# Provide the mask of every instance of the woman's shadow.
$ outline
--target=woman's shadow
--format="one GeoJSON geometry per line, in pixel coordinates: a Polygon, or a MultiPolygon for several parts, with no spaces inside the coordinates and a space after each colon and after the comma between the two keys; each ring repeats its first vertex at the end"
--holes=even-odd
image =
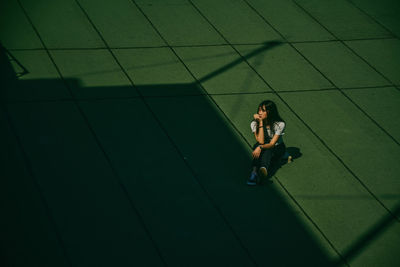
{"type": "Polygon", "coordinates": [[[282,166],[293,163],[294,161],[302,156],[302,153],[300,152],[300,148],[294,147],[287,147],[285,153],[281,158],[273,159],[271,162],[270,168],[269,168],[267,177],[265,179],[261,180],[261,184],[264,182],[269,183],[273,183],[272,178],[282,166]]]}

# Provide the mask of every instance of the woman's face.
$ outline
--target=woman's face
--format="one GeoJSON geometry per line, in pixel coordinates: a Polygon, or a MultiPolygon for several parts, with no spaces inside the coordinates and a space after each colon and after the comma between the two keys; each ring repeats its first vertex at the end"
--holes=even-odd
{"type": "Polygon", "coordinates": [[[265,110],[265,106],[263,106],[259,108],[258,113],[260,117],[260,119],[265,120],[267,117],[267,113],[268,113],[266,109],[265,110]]]}

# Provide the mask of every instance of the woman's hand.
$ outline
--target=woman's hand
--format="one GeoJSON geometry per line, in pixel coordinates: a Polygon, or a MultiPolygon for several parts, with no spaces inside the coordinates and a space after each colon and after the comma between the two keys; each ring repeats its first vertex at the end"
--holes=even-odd
{"type": "Polygon", "coordinates": [[[258,159],[260,155],[261,151],[261,149],[259,146],[252,152],[253,158],[258,159]]]}
{"type": "Polygon", "coordinates": [[[255,114],[253,115],[254,119],[259,121],[261,118],[262,117],[258,114],[255,114]]]}

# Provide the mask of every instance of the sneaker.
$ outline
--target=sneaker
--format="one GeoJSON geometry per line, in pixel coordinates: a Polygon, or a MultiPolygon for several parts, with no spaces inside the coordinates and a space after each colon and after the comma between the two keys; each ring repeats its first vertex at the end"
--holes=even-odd
{"type": "Polygon", "coordinates": [[[256,185],[257,183],[258,176],[257,176],[256,172],[252,172],[250,177],[248,178],[247,183],[249,185],[256,185]]]}
{"type": "Polygon", "coordinates": [[[267,177],[268,173],[266,168],[265,167],[261,167],[260,166],[259,171],[260,176],[265,177],[263,178],[267,177]]]}
{"type": "Polygon", "coordinates": [[[282,157],[281,159],[281,163],[282,165],[287,163],[291,163],[293,160],[292,156],[287,152],[289,151],[286,151],[282,157]]]}

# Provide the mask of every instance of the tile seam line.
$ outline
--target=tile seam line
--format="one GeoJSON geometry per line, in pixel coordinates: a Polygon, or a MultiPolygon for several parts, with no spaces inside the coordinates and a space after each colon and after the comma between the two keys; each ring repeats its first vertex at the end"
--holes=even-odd
{"type": "MultiPolygon", "coordinates": [[[[206,47],[210,47],[231,46],[225,43],[220,44],[196,44],[178,45],[174,45],[144,46],[128,46],[114,47],[110,46],[109,49],[116,50],[141,49],[146,49],[169,48],[187,48],[206,47]]],[[[301,41],[285,41],[281,43],[291,44],[324,43],[336,42],[341,41],[345,42],[360,41],[383,40],[396,40],[399,38],[387,37],[382,37],[378,38],[368,38],[346,39],[319,40],[301,41]]],[[[73,50],[108,50],[108,47],[61,47],[47,48],[36,48],[8,48],[9,51],[41,51],[46,50],[51,51],[66,50],[64,51],[73,50]]],[[[231,45],[237,46],[251,46],[264,45],[264,43],[231,43],[231,45]]]]}
{"type": "MultiPolygon", "coordinates": [[[[100,141],[97,136],[89,122],[89,121],[80,104],[73,93],[70,87],[64,78],[54,59],[51,54],[38,31],[34,25],[27,12],[20,1],[21,0],[17,0],[26,17],[27,18],[43,46],[49,58],[53,64],[57,72],[64,84],[72,99],[75,106],[82,117],[89,131],[92,135],[98,147],[102,153],[106,161],[109,165],[111,171],[114,177],[119,185],[121,189],[128,201],[131,207],[132,211],[136,216],[144,231],[147,235],[149,239],[159,256],[161,256],[159,250],[146,226],[145,226],[139,212],[134,204],[133,200],[130,197],[127,190],[123,184],[110,159],[101,145],[100,141]]],[[[163,261],[163,258],[160,259],[163,261]]]]}
{"type": "Polygon", "coordinates": [[[365,15],[371,19],[377,24],[379,25],[393,36],[397,39],[400,39],[398,35],[394,33],[387,27],[377,19],[371,15],[363,9],[357,5],[352,1],[350,0],[345,0],[348,2],[356,8],[365,15]]]}
{"type": "MultiPolygon", "coordinates": [[[[72,98],[48,99],[26,100],[7,100],[3,102],[6,104],[43,103],[70,102],[76,101],[83,102],[109,101],[116,100],[126,100],[142,98],[139,96],[123,96],[121,97],[102,97],[84,98],[80,98],[76,100],[72,98]]],[[[243,93],[239,92],[227,93],[208,93],[176,95],[145,95],[142,97],[146,99],[157,98],[175,98],[186,97],[211,96],[226,96],[247,95],[276,94],[272,91],[262,91],[258,92],[251,92],[243,93]]],[[[320,88],[322,89],[298,90],[284,90],[276,91],[282,94],[298,93],[309,92],[335,91],[337,91],[337,88],[320,88]]],[[[341,90],[363,90],[374,89],[377,91],[383,88],[393,88],[393,86],[387,85],[388,86],[365,87],[341,88],[341,90]]]]}
{"type": "MultiPolygon", "coordinates": [[[[203,191],[207,196],[209,200],[217,211],[232,234],[238,243],[254,266],[258,266],[256,261],[250,252],[232,226],[224,215],[220,207],[216,204],[214,200],[204,186],[200,181],[197,176],[192,167],[185,161],[186,164],[192,173],[192,174],[203,191]]],[[[210,101],[215,102],[212,97],[209,96],[207,91],[203,87],[197,80],[193,74],[176,52],[153,23],[147,15],[142,9],[136,2],[135,0],[130,0],[147,20],[156,32],[169,48],[171,51],[179,60],[195,81],[192,83],[198,85],[203,91],[210,101]]],[[[175,143],[173,143],[180,156],[183,158],[183,155],[175,143]]],[[[172,137],[170,142],[173,142],[172,137]]]]}
{"type": "MultiPolygon", "coordinates": [[[[321,71],[305,56],[298,50],[295,46],[291,45],[293,49],[295,49],[313,68],[317,71],[328,81],[346,98],[374,124],[394,142],[400,147],[400,142],[398,141],[387,131],[374,119],[363,109],[349,96],[338,86],[321,71]]],[[[377,73],[387,81],[391,86],[400,91],[398,87],[381,73],[375,69],[372,65],[359,55],[345,43],[339,40],[337,41],[342,44],[365,63],[373,69],[377,73]]],[[[295,1],[291,0],[308,15],[333,36],[336,37],[332,32],[323,25],[311,14],[295,1]]]]}
{"type": "MultiPolygon", "coordinates": [[[[137,91],[141,99],[160,127],[175,149],[180,156],[184,163],[192,174],[195,180],[205,194],[205,195],[227,226],[242,248],[247,254],[251,261],[253,260],[247,249],[237,235],[228,221],[223,214],[221,210],[217,205],[209,193],[205,188],[198,178],[194,170],[184,158],[184,156],[172,138],[157,117],[146,100],[141,93],[137,88],[132,80],[108,45],[107,43],[87,13],[78,1],[79,0],[75,0],[75,1],[87,18],[104,43],[116,62],[132,85],[137,91]]],[[[142,10],[136,3],[134,0],[130,0],[139,10],[142,14],[156,31],[169,48],[174,52],[165,39],[160,33],[142,10]]],[[[163,258],[165,266],[167,263],[163,258]]],[[[160,255],[161,257],[161,250],[160,255]]]]}
{"type": "MultiPolygon", "coordinates": [[[[312,19],[316,22],[328,32],[337,39],[338,43],[339,42],[352,52],[355,55],[370,67],[383,78],[391,85],[400,91],[400,88],[397,87],[394,82],[393,82],[382,73],[379,71],[373,66],[365,59],[361,56],[344,41],[341,40],[332,32],[325,26],[315,17],[307,10],[295,0],[292,0],[293,4],[294,3],[301,9],[312,19]]],[[[377,22],[377,25],[382,26],[378,24],[377,22]]]]}
{"type": "MultiPolygon", "coordinates": [[[[350,168],[323,140],[306,122],[302,119],[278,93],[271,86],[271,88],[281,100],[291,111],[311,132],[328,150],[344,167],[359,183],[386,211],[397,221],[400,222],[400,218],[399,218],[388,208],[386,206],[367,186],[350,168]]],[[[283,38],[286,38],[270,24],[254,7],[247,2],[247,0],[242,0],[245,2],[253,9],[256,14],[257,14],[283,38]]],[[[310,61],[306,58],[299,52],[298,52],[308,63],[310,61]]],[[[323,75],[311,62],[309,63],[319,72],[323,75]]],[[[337,88],[328,78],[327,80],[333,85],[337,88]]],[[[340,89],[338,90],[347,97],[340,89]]],[[[297,51],[297,50],[292,44],[291,46],[297,51]]],[[[266,84],[267,83],[264,79],[260,76],[266,84]]],[[[259,73],[255,70],[254,70],[257,74],[259,73]]]]}
{"type": "Polygon", "coordinates": [[[55,221],[54,216],[42,189],[39,183],[33,170],[32,165],[22,143],[21,139],[8,111],[7,104],[0,101],[0,110],[2,110],[6,118],[7,123],[11,132],[16,140],[20,152],[21,152],[25,168],[39,196],[40,201],[43,206],[48,220],[53,229],[55,236],[56,234],[56,239],[62,251],[63,258],[67,266],[73,266],[70,259],[69,255],[68,255],[66,247],[61,235],[60,231],[55,221]]]}
{"type": "MultiPolygon", "coordinates": [[[[231,48],[237,52],[237,53],[246,63],[258,76],[278,97],[300,120],[304,125],[308,126],[294,111],[273,88],[249,63],[234,46],[229,43],[229,42],[224,36],[211,22],[201,11],[191,0],[188,0],[191,4],[197,11],[214,29],[228,44],[230,44],[231,48]]],[[[315,229],[322,235],[322,236],[327,242],[329,245],[336,253],[342,261],[346,262],[346,261],[342,256],[340,252],[336,248],[330,240],[326,238],[326,236],[319,227],[315,229]]],[[[310,220],[313,225],[317,225],[307,213],[303,213],[306,211],[299,205],[298,206],[305,216],[310,220]]],[[[251,145],[245,138],[245,142],[249,145],[247,146],[251,147],[251,145]]],[[[282,36],[280,33],[273,28],[280,36],[282,36]]],[[[229,122],[233,125],[233,123],[228,117],[229,122]]],[[[242,135],[240,131],[239,132],[244,139],[243,133],[242,135]]],[[[299,204],[296,200],[295,205],[299,204]]],[[[310,129],[312,133],[316,134],[310,129]]],[[[291,198],[291,195],[289,195],[289,198],[291,198]]],[[[322,140],[317,136],[318,139],[322,140]]],[[[285,192],[285,188],[283,188],[284,190],[285,192]]]]}

